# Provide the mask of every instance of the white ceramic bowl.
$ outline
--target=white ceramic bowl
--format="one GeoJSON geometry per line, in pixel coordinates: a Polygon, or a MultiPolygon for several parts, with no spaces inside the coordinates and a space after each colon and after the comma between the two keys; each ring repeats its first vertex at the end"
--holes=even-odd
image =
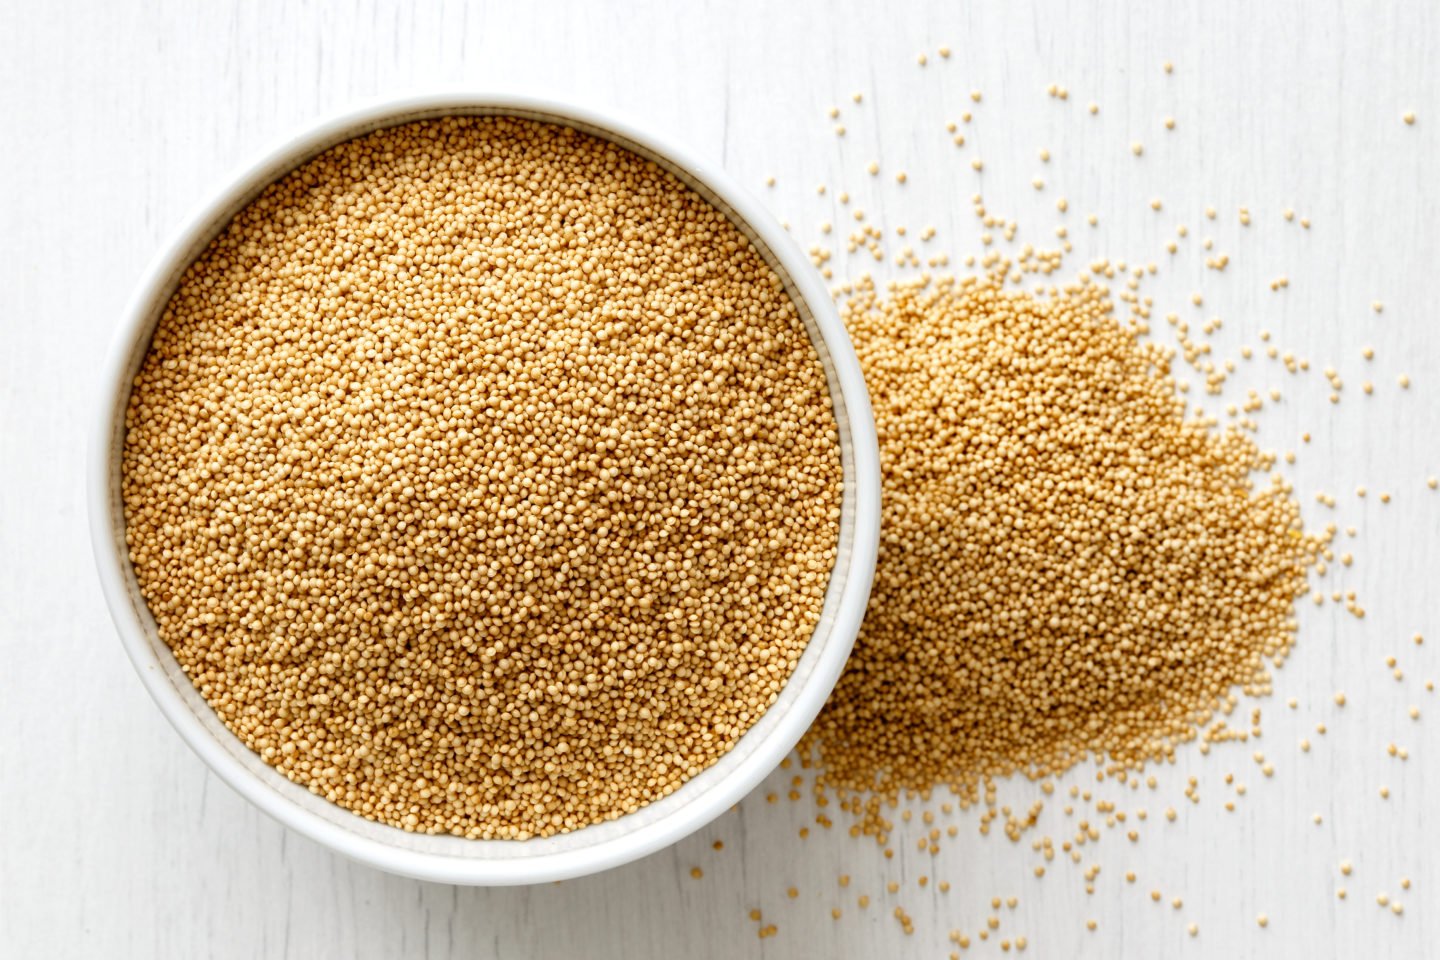
{"type": "Polygon", "coordinates": [[[717,817],[758,784],[793,748],[826,700],[844,666],[863,617],[876,561],[880,505],[878,452],[871,406],[852,345],[818,274],[773,217],[715,166],[622,121],[574,106],[512,95],[451,93],[387,101],[336,117],[293,137],[246,169],[184,225],[153,264],[128,307],[101,380],[88,469],[88,495],[93,545],[103,591],[123,645],[151,696],[190,747],[229,785],[279,822],[346,856],[391,872],[433,881],[493,885],[531,883],[580,876],[628,862],[671,844],[717,817]],[[778,700],[722,759],[663,799],[615,820],[549,838],[514,841],[481,841],[416,834],[365,820],[286,779],[235,738],[203,700],[159,636],[140,594],[125,545],[119,473],[124,416],[131,387],[164,306],[186,267],[233,216],[269,184],[333,145],[384,127],[448,115],[511,115],[564,124],[616,143],[666,168],[728,215],[760,250],[800,309],[826,370],[842,445],[845,484],[839,553],[818,627],[778,700]]]}

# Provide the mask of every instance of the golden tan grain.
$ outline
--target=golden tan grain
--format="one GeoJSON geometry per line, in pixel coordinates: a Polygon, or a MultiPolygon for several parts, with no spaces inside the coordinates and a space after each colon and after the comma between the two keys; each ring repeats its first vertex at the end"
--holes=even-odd
{"type": "Polygon", "coordinates": [[[128,546],[144,598],[183,669],[238,738],[287,777],[364,817],[415,831],[501,839],[546,835],[616,817],[668,794],[726,752],[777,697],[817,621],[838,540],[840,450],[823,371],[795,307],[759,254],[722,214],[653,163],[569,128],[503,118],[453,118],[394,127],[336,146],[263,191],[186,271],[161,320],[129,401],[122,469],[128,546]]]}
{"type": "Polygon", "coordinates": [[[1186,415],[1170,370],[1170,353],[1115,317],[1107,291],[1087,277],[1039,296],[1006,288],[1011,271],[1040,273],[1056,264],[1039,256],[1013,264],[993,257],[987,275],[892,284],[883,294],[867,281],[850,287],[844,313],[870,387],[879,429],[885,496],[879,564],[867,615],[847,671],[801,747],[807,760],[820,766],[819,785],[839,790],[868,833],[885,834],[882,797],[944,784],[975,803],[989,778],[1020,772],[1038,778],[1062,772],[1088,756],[1105,757],[1113,772],[1168,756],[1236,694],[1269,692],[1268,664],[1282,660],[1295,638],[1294,604],[1322,542],[1301,530],[1298,505],[1282,480],[1255,481],[1268,461],[1239,431],[1218,432],[1186,415]]]}

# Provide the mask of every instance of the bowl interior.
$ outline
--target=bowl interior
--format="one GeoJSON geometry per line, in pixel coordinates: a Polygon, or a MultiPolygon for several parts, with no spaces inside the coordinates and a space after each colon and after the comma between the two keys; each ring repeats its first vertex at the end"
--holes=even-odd
{"type": "Polygon", "coordinates": [[[559,107],[491,102],[448,101],[394,108],[331,124],[258,166],[186,230],[135,302],[104,404],[109,426],[96,451],[105,458],[94,524],[100,562],[114,616],[129,651],[149,690],[185,738],[228,783],[280,820],[347,854],[397,872],[454,882],[506,883],[543,881],[586,873],[635,858],[678,839],[722,813],[764,777],[790,749],[828,696],[853,642],[874,566],[874,537],[865,527],[879,518],[859,518],[857,496],[870,479],[858,472],[855,407],[859,407],[861,454],[874,438],[867,397],[852,386],[859,369],[842,374],[827,336],[845,336],[824,289],[792,246],[783,256],[774,248],[789,243],[767,214],[755,207],[742,214],[735,206],[754,203],[733,192],[734,204],[710,185],[720,174],[697,171],[695,161],[677,162],[639,133],[559,107]],[[130,389],[161,313],[185,268],[242,208],[269,183],[339,142],[393,125],[454,114],[515,116],[566,125],[615,143],[662,166],[727,215],[749,239],[780,278],[799,311],[825,368],[840,437],[845,485],[837,556],[818,626],[777,701],[724,757],[663,799],[617,819],[556,836],[519,841],[488,841],[417,834],[366,820],[294,784],[265,763],[226,728],[189,680],[159,635],[141,594],[125,548],[120,479],[124,416],[130,389]],[[816,311],[828,311],[831,319],[822,327],[816,311]]]}

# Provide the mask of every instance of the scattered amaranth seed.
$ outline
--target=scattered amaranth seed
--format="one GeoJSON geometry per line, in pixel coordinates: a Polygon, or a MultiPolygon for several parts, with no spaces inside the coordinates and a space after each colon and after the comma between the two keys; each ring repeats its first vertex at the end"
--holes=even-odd
{"type": "MultiPolygon", "coordinates": [[[[967,801],[978,801],[984,779],[1019,772],[1036,777],[1058,774],[1088,755],[1107,757],[1112,773],[1165,757],[1238,688],[1255,693],[1269,691],[1267,664],[1283,658],[1294,640],[1294,604],[1323,541],[1301,531],[1298,505],[1280,480],[1256,484],[1265,457],[1239,431],[1218,432],[1186,415],[1169,374],[1169,355],[1115,319],[1106,290],[1086,277],[1040,298],[1005,286],[1015,265],[996,258],[983,276],[891,284],[884,298],[868,281],[851,286],[843,309],[874,400],[886,492],[880,556],[870,606],[847,671],[800,748],[805,761],[820,766],[817,787],[842,792],[842,807],[862,817],[866,833],[883,834],[882,797],[948,783],[967,801]]],[[[1055,260],[1022,260],[1020,269],[1053,271],[1055,260]]]]}

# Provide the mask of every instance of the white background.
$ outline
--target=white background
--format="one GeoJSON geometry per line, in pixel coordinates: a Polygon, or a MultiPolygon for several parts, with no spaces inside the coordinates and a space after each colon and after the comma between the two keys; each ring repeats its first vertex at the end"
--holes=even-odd
{"type": "MultiPolygon", "coordinates": [[[[7,957],[947,956],[949,929],[977,936],[994,896],[1019,898],[989,943],[973,940],[968,956],[999,956],[998,939],[1026,935],[1029,956],[1422,957],[1440,942],[1439,698],[1422,685],[1440,674],[1440,496],[1423,482],[1440,471],[1440,184],[1440,10],[1424,3],[1216,0],[1187,4],[717,2],[703,5],[567,3],[24,3],[0,0],[0,786],[0,955],[7,957]],[[1214,413],[1252,387],[1284,393],[1260,415],[1262,445],[1299,454],[1292,476],[1310,524],[1336,523],[1355,565],[1324,580],[1359,593],[1366,619],[1304,603],[1300,641],[1264,708],[1264,739],[1200,755],[1192,746],[1138,791],[1073,775],[1130,814],[1116,831],[1080,801],[1069,818],[1058,793],[1024,843],[978,834],[975,810],[940,819],[960,832],[933,861],[901,830],[893,859],[838,829],[797,837],[816,809],[785,800],[786,773],[696,837],[610,875],[528,890],[461,889],[397,879],[344,861],[264,820],[206,772],[151,706],[120,651],[94,581],[82,503],[83,439],[92,416],[94,377],[127,295],[170,231],[242,163],[320,116],[369,97],[458,84],[552,94],[625,114],[716,159],[767,200],[807,247],[831,219],[842,237],[854,224],[835,196],[845,188],[895,248],[896,225],[956,257],[982,250],[970,195],[1021,224],[1015,243],[1051,244],[1060,223],[1077,239],[1067,273],[1102,255],[1161,268],[1141,290],[1191,322],[1222,316],[1216,358],[1254,346],[1214,413]],[[1077,866],[1061,855],[1037,881],[1030,838],[1070,839],[1082,817],[1102,827],[1077,866]],[[1260,329],[1313,368],[1293,376],[1261,352],[1260,329]],[[943,125],[969,109],[965,147],[953,147],[943,125]],[[1204,236],[1231,259],[1225,272],[1205,269],[1204,236]],[[1339,405],[1318,371],[1330,364],[1345,381],[1339,405]],[[1375,905],[1381,891],[1405,903],[1403,917],[1375,905]],[[761,942],[750,908],[780,929],[761,942]],[[898,904],[915,917],[912,937],[891,916],[898,904]],[[1276,768],[1268,780],[1250,757],[1258,746],[1276,768]],[[1163,250],[1181,223],[1190,229],[1174,257],[1163,250]],[[1280,215],[1288,206],[1313,222],[1308,232],[1280,215]],[[1199,782],[1198,805],[1182,796],[1189,775],[1199,782]],[[1123,836],[1144,806],[1137,844],[1123,836]],[[842,106],[843,139],[825,112],[842,106]],[[1102,866],[1091,896],[1081,873],[1102,866]]],[[[1000,800],[1023,811],[1039,792],[1029,783],[1001,783],[1000,800]]],[[[878,265],[842,255],[836,279],[878,265]]]]}

